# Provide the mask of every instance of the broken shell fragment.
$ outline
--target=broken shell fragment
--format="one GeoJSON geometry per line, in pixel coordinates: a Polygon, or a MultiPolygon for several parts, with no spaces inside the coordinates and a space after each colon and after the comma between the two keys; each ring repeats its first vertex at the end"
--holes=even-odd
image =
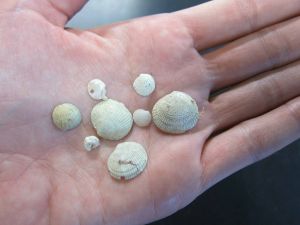
{"type": "Polygon", "coordinates": [[[106,94],[106,86],[104,82],[98,79],[92,79],[88,84],[88,92],[91,98],[95,99],[96,100],[101,100],[101,99],[105,100],[107,99],[106,94]]]}
{"type": "Polygon", "coordinates": [[[154,106],[152,112],[153,120],[156,126],[161,130],[167,133],[176,134],[180,134],[185,132],[195,127],[197,123],[199,118],[199,114],[198,107],[195,100],[190,96],[185,93],[177,91],[175,91],[159,99],[154,106]]]}
{"type": "Polygon", "coordinates": [[[148,126],[151,122],[152,119],[151,114],[150,112],[142,109],[137,109],[133,114],[133,119],[136,125],[140,127],[144,127],[148,126]]]}
{"type": "Polygon", "coordinates": [[[128,180],[134,178],[143,172],[147,164],[148,158],[147,154],[144,148],[141,144],[134,142],[123,142],[125,143],[118,144],[115,149],[111,154],[108,159],[107,164],[109,172],[111,176],[117,179],[121,179],[128,180]]]}
{"type": "Polygon", "coordinates": [[[75,128],[81,123],[81,119],[82,119],[80,111],[75,105],[69,103],[65,103],[63,104],[57,105],[54,109],[52,113],[52,120],[56,127],[63,131],[65,131],[70,130],[75,128]]]}
{"type": "Polygon", "coordinates": [[[153,77],[149,74],[140,74],[135,80],[133,84],[133,86],[135,90],[139,95],[144,96],[149,96],[155,89],[155,81],[153,77]]]}
{"type": "Polygon", "coordinates": [[[84,147],[87,151],[91,151],[93,149],[98,148],[96,147],[100,146],[100,142],[98,138],[95,136],[87,136],[86,138],[85,136],[84,143],[84,147]]]}
{"type": "Polygon", "coordinates": [[[99,136],[105,139],[112,140],[119,140],[125,137],[130,131],[132,127],[133,121],[132,116],[130,112],[123,103],[122,103],[115,100],[109,99],[99,103],[92,109],[91,116],[91,121],[99,136]]]}

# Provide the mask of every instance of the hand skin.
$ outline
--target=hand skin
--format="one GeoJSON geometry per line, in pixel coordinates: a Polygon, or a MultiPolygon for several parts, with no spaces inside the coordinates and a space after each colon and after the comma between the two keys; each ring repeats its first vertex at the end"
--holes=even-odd
{"type": "Polygon", "coordinates": [[[61,225],[144,224],[167,216],[184,207],[211,186],[232,173],[273,153],[300,137],[300,64],[298,60],[300,56],[300,7],[299,0],[288,0],[284,3],[280,0],[219,0],[174,13],[157,15],[120,23],[87,31],[64,29],[64,24],[85,2],[81,0],[3,0],[0,4],[0,143],[0,225],[38,225],[50,224],[61,225]],[[161,133],[153,125],[146,129],[135,127],[125,140],[138,142],[145,146],[149,155],[149,163],[143,174],[128,182],[119,182],[109,176],[106,167],[106,159],[117,143],[103,141],[101,149],[90,153],[84,152],[82,144],[85,136],[95,134],[88,119],[91,108],[96,102],[90,99],[87,93],[87,82],[98,76],[107,84],[109,97],[124,102],[131,111],[140,108],[150,109],[158,98],[174,90],[186,91],[196,99],[201,111],[201,118],[196,128],[186,134],[174,136],[161,133]],[[61,132],[54,127],[51,120],[51,112],[54,106],[63,102],[72,102],[82,110],[83,122],[80,127],[69,132],[61,132]],[[153,73],[157,83],[156,92],[148,98],[139,97],[130,86],[138,73],[153,73]],[[214,94],[221,89],[225,91],[214,94]],[[205,50],[217,46],[209,51],[205,50]]]}

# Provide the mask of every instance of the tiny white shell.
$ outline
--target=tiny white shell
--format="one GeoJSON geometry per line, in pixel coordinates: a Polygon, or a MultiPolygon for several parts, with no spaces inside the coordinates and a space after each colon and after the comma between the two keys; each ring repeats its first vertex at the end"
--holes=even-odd
{"type": "Polygon", "coordinates": [[[121,179],[128,180],[134,178],[140,174],[145,168],[147,164],[148,158],[147,154],[144,148],[141,144],[134,142],[123,142],[125,143],[118,144],[115,149],[111,154],[108,159],[107,164],[109,172],[111,176],[117,179],[121,179]]]}
{"type": "Polygon", "coordinates": [[[140,74],[135,80],[133,84],[133,87],[138,94],[142,96],[148,96],[153,93],[153,92],[155,89],[155,81],[153,77],[149,74],[140,74]]]}
{"type": "Polygon", "coordinates": [[[106,86],[104,82],[98,79],[92,79],[88,84],[88,92],[91,98],[95,99],[96,100],[101,100],[101,99],[105,100],[107,99],[106,94],[106,86]]]}
{"type": "Polygon", "coordinates": [[[117,101],[115,100],[109,99],[99,103],[92,109],[91,116],[91,121],[99,136],[105,139],[112,140],[119,140],[125,137],[130,131],[132,127],[133,121],[132,115],[123,103],[117,101]]]}
{"type": "Polygon", "coordinates": [[[52,113],[52,119],[55,126],[61,130],[64,131],[70,130],[76,128],[80,124],[82,119],[80,111],[75,105],[69,103],[65,103],[63,104],[57,105],[54,109],[52,113]]]}
{"type": "Polygon", "coordinates": [[[144,127],[148,126],[151,122],[152,119],[151,114],[150,112],[142,109],[137,109],[133,114],[133,119],[136,125],[140,127],[144,127]]]}
{"type": "Polygon", "coordinates": [[[190,96],[185,93],[177,91],[175,91],[159,99],[154,106],[152,111],[153,121],[158,128],[166,133],[179,134],[183,133],[195,127],[197,123],[199,118],[199,114],[198,107],[195,100],[190,96]]]}
{"type": "Polygon", "coordinates": [[[95,136],[87,136],[86,138],[85,136],[84,143],[84,147],[87,151],[91,151],[93,149],[98,148],[96,147],[100,146],[100,140],[95,136]]]}

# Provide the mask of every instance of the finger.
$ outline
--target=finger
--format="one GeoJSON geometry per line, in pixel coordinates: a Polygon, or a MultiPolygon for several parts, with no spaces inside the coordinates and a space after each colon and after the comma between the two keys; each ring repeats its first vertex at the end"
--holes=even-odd
{"type": "Polygon", "coordinates": [[[49,21],[55,25],[57,25],[63,27],[66,23],[87,1],[88,0],[27,0],[29,1],[24,1],[20,4],[20,8],[33,10],[39,13],[43,16],[49,21]]]}
{"type": "Polygon", "coordinates": [[[207,182],[208,187],[244,167],[270,155],[296,140],[300,138],[300,97],[299,97],[292,100],[286,104],[266,114],[242,123],[235,127],[219,135],[212,138],[206,145],[202,154],[202,161],[205,166],[204,171],[204,176],[207,182]]]}
{"type": "Polygon", "coordinates": [[[211,102],[211,109],[215,116],[215,131],[217,132],[223,129],[234,126],[238,123],[247,119],[252,118],[267,112],[300,95],[300,78],[299,74],[300,68],[300,61],[298,61],[285,67],[263,74],[249,81],[245,82],[233,89],[216,96],[211,102]]]}
{"type": "Polygon", "coordinates": [[[300,58],[300,40],[297,35],[300,31],[300,17],[297,17],[288,21],[275,25],[228,44],[228,45],[211,52],[204,56],[207,62],[207,67],[209,72],[214,78],[212,90],[215,90],[243,81],[254,75],[267,71],[294,61],[300,58]]]}
{"type": "Polygon", "coordinates": [[[300,7],[299,0],[288,0],[283,3],[281,0],[220,0],[218,1],[214,1],[181,11],[175,13],[182,19],[182,20],[190,32],[195,42],[195,47],[200,50],[224,43],[250,33],[267,26],[287,19],[300,14],[300,7]]]}

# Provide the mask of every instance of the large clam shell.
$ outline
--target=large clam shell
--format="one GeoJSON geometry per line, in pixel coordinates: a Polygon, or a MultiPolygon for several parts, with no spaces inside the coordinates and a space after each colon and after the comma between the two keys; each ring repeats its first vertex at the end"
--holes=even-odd
{"type": "Polygon", "coordinates": [[[177,91],[175,91],[159,99],[154,106],[152,112],[153,121],[158,128],[163,131],[167,133],[176,134],[180,134],[185,132],[195,127],[197,123],[199,118],[199,114],[198,107],[195,100],[192,97],[185,93],[177,91]]]}
{"type": "Polygon", "coordinates": [[[107,164],[108,169],[111,176],[117,179],[121,179],[128,180],[134,178],[140,174],[145,168],[147,164],[148,159],[147,154],[144,148],[141,144],[134,142],[123,142],[125,143],[118,144],[115,149],[111,154],[108,159],[107,164]]]}
{"type": "Polygon", "coordinates": [[[99,136],[105,139],[112,140],[119,140],[126,136],[130,131],[132,127],[133,121],[132,115],[123,103],[117,101],[115,100],[109,99],[99,103],[92,109],[91,116],[91,121],[99,136]]]}

